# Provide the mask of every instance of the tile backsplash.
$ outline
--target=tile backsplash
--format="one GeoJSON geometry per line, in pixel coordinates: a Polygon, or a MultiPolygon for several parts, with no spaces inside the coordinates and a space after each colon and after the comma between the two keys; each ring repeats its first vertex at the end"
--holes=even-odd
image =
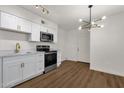
{"type": "Polygon", "coordinates": [[[57,45],[56,44],[52,44],[39,42],[31,42],[27,41],[13,40],[0,40],[0,51],[5,51],[3,50],[8,51],[15,51],[16,47],[16,43],[20,43],[21,47],[21,51],[28,50],[36,50],[36,45],[40,44],[41,45],[50,45],[51,49],[57,49],[57,45]]]}

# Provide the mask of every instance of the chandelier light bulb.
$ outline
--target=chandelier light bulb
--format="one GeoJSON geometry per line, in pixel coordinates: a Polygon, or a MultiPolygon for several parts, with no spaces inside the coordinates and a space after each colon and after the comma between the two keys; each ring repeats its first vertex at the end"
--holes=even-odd
{"type": "Polygon", "coordinates": [[[78,30],[82,30],[82,28],[83,27],[79,26],[78,30]]]}
{"type": "Polygon", "coordinates": [[[102,28],[105,26],[103,25],[99,26],[102,28]]]}
{"type": "Polygon", "coordinates": [[[91,22],[92,25],[96,24],[94,23],[96,22],[91,22]]]}
{"type": "Polygon", "coordinates": [[[102,20],[105,20],[106,18],[106,16],[104,16],[103,15],[102,20]]]}
{"type": "Polygon", "coordinates": [[[82,22],[83,20],[84,19],[79,19],[79,22],[82,22]]]}

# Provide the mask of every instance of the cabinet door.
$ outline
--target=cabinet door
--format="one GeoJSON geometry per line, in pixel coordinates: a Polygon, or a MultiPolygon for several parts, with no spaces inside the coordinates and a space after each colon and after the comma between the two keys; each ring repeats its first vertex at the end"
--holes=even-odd
{"type": "Polygon", "coordinates": [[[3,12],[1,12],[1,27],[10,29],[17,30],[16,24],[17,26],[16,16],[11,15],[3,12]]]}
{"type": "Polygon", "coordinates": [[[40,31],[44,32],[48,32],[48,29],[46,27],[42,26],[40,26],[40,31]]]}
{"type": "Polygon", "coordinates": [[[60,66],[61,62],[61,52],[59,50],[57,53],[57,66],[60,66]]]}
{"type": "Polygon", "coordinates": [[[32,24],[32,28],[31,37],[31,41],[40,41],[40,25],[33,23],[32,24]]]}
{"type": "Polygon", "coordinates": [[[42,73],[44,70],[44,54],[39,54],[38,56],[37,54],[37,58],[36,61],[37,59],[36,66],[36,70],[37,74],[42,73]]]}
{"type": "Polygon", "coordinates": [[[2,86],[2,59],[0,57],[0,89],[2,86]]]}
{"type": "Polygon", "coordinates": [[[22,73],[21,62],[20,61],[12,60],[13,61],[4,62],[3,60],[3,87],[9,87],[14,85],[22,80],[22,73]]]}
{"type": "Polygon", "coordinates": [[[36,74],[36,66],[35,57],[31,56],[32,57],[28,57],[27,60],[26,58],[23,66],[23,79],[27,79],[31,77],[36,74]]]}
{"type": "Polygon", "coordinates": [[[31,33],[31,22],[27,20],[17,17],[17,30],[24,32],[31,33]]]}
{"type": "Polygon", "coordinates": [[[56,29],[48,28],[48,33],[52,33],[54,35],[53,42],[56,43],[57,43],[57,30],[56,29]]]}

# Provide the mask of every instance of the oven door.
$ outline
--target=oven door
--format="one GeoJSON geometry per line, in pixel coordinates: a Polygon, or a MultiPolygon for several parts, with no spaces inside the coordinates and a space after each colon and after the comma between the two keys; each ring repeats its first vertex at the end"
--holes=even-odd
{"type": "Polygon", "coordinates": [[[57,64],[57,52],[47,52],[49,53],[45,53],[45,67],[51,66],[52,65],[57,64]]]}

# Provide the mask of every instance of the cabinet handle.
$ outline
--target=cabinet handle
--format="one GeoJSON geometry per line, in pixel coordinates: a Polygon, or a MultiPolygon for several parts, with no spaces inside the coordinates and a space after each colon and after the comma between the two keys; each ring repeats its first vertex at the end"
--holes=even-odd
{"type": "Polygon", "coordinates": [[[23,67],[25,67],[25,64],[23,62],[23,67]]]}
{"type": "Polygon", "coordinates": [[[21,65],[21,68],[23,68],[23,62],[21,65]]]}
{"type": "Polygon", "coordinates": [[[19,25],[17,25],[17,30],[21,30],[21,26],[19,25]]]}
{"type": "Polygon", "coordinates": [[[22,63],[21,66],[21,68],[24,68],[24,63],[22,63]]]}

